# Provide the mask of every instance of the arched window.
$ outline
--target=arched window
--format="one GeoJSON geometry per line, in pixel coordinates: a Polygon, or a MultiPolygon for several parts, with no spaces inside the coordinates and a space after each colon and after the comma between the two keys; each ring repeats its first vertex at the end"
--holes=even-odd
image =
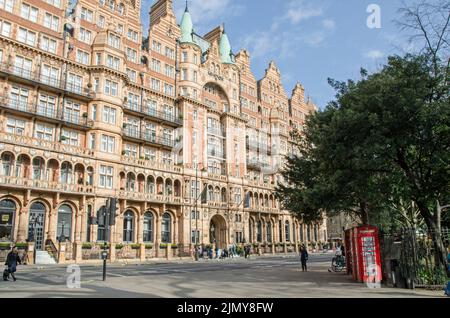
{"type": "Polygon", "coordinates": [[[93,186],[94,184],[94,171],[93,167],[88,167],[87,170],[87,185],[89,186],[93,186]]]}
{"type": "Polygon", "coordinates": [[[144,216],[143,233],[143,238],[144,242],[152,242],[154,241],[153,236],[153,215],[151,212],[147,212],[144,216]]]}
{"type": "Polygon", "coordinates": [[[6,152],[1,155],[2,166],[1,173],[1,174],[5,176],[10,176],[12,171],[13,163],[14,159],[12,154],[6,152]]]}
{"type": "Polygon", "coordinates": [[[210,202],[214,201],[214,191],[212,186],[208,186],[208,201],[210,202]]]}
{"type": "Polygon", "coordinates": [[[169,213],[165,213],[162,218],[162,222],[161,235],[162,243],[171,243],[171,217],[169,213]]]}
{"type": "Polygon", "coordinates": [[[124,214],[123,225],[123,241],[127,243],[132,243],[134,240],[134,216],[133,212],[129,211],[128,211],[124,214]]]}
{"type": "Polygon", "coordinates": [[[61,166],[61,183],[64,184],[71,184],[72,182],[72,167],[71,163],[67,162],[63,162],[61,166]]]}
{"type": "Polygon", "coordinates": [[[290,242],[290,225],[289,221],[286,221],[285,224],[285,230],[286,242],[290,242]]]}
{"type": "Polygon", "coordinates": [[[58,212],[57,233],[57,240],[60,241],[69,241],[71,240],[72,218],[72,208],[65,204],[59,207],[58,212]]]}
{"type": "Polygon", "coordinates": [[[147,190],[147,193],[154,194],[155,192],[155,184],[154,177],[152,176],[148,176],[147,178],[147,182],[146,186],[147,190]]]}
{"type": "Polygon", "coordinates": [[[44,176],[44,172],[45,164],[44,159],[40,157],[38,157],[33,159],[33,179],[36,180],[42,180],[44,176]]]}
{"type": "Polygon", "coordinates": [[[221,193],[221,202],[225,202],[227,201],[226,190],[225,188],[222,188],[221,193]]]}
{"type": "Polygon", "coordinates": [[[266,232],[267,242],[272,243],[272,229],[271,222],[267,222],[266,228],[266,232]]]}
{"type": "Polygon", "coordinates": [[[14,201],[10,200],[2,200],[0,203],[0,242],[9,242],[13,241],[13,230],[14,218],[16,209],[16,205],[14,201]]]}
{"type": "Polygon", "coordinates": [[[262,223],[263,222],[259,221],[257,223],[257,242],[262,242],[262,223]]]}
{"type": "Polygon", "coordinates": [[[135,191],[135,176],[132,172],[128,173],[127,178],[126,190],[129,191],[135,191]]]}
{"type": "Polygon", "coordinates": [[[118,6],[118,9],[119,15],[123,16],[124,14],[125,9],[123,4],[121,2],[118,6]]]}

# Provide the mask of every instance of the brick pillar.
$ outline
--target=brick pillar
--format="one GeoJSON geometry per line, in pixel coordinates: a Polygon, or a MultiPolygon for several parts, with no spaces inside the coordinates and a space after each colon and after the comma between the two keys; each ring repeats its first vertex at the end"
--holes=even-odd
{"type": "Polygon", "coordinates": [[[110,262],[115,262],[116,258],[116,252],[115,243],[111,243],[110,245],[109,252],[110,258],[110,262]]]}
{"type": "Polygon", "coordinates": [[[158,215],[156,219],[156,226],[155,231],[156,236],[154,248],[155,248],[155,257],[157,258],[162,257],[161,252],[160,254],[161,235],[162,217],[162,215],[158,215]]]}
{"type": "Polygon", "coordinates": [[[82,261],[82,243],[80,242],[76,242],[74,243],[74,247],[75,259],[76,263],[78,263],[82,261]]]}
{"type": "Polygon", "coordinates": [[[172,253],[171,244],[169,244],[171,243],[167,244],[166,253],[166,259],[169,260],[172,258],[172,253]]]}

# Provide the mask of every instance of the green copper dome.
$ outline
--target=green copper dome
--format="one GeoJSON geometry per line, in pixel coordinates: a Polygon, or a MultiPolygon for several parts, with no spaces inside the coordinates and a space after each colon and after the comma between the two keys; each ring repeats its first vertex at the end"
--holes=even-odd
{"type": "Polygon", "coordinates": [[[219,46],[219,50],[222,64],[223,63],[228,64],[232,64],[234,63],[233,58],[231,47],[228,37],[224,29],[223,31],[220,39],[219,46]]]}
{"type": "Polygon", "coordinates": [[[186,5],[186,9],[182,17],[180,28],[181,28],[181,37],[180,42],[184,43],[188,42],[192,43],[193,41],[193,36],[192,38],[193,30],[193,25],[190,13],[189,12],[188,8],[186,5]]]}

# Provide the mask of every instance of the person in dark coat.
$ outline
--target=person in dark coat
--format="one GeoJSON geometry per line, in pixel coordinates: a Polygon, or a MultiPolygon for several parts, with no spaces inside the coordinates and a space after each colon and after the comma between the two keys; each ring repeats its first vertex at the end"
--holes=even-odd
{"type": "Polygon", "coordinates": [[[8,266],[8,271],[9,273],[12,277],[15,282],[17,280],[14,273],[16,272],[16,270],[17,264],[21,264],[21,261],[16,248],[13,248],[11,252],[8,253],[5,264],[6,265],[8,266]]]}
{"type": "Polygon", "coordinates": [[[307,266],[308,254],[307,250],[305,246],[302,246],[300,250],[300,256],[302,267],[302,271],[307,271],[307,266]]]}

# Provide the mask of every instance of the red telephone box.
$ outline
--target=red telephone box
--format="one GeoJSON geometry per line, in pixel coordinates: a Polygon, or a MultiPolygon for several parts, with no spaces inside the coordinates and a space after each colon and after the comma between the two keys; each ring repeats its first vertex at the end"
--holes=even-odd
{"type": "Polygon", "coordinates": [[[357,281],[367,283],[380,283],[382,279],[381,260],[378,233],[378,228],[374,226],[360,226],[346,231],[346,236],[347,262],[348,270],[351,270],[353,278],[357,281]]]}

